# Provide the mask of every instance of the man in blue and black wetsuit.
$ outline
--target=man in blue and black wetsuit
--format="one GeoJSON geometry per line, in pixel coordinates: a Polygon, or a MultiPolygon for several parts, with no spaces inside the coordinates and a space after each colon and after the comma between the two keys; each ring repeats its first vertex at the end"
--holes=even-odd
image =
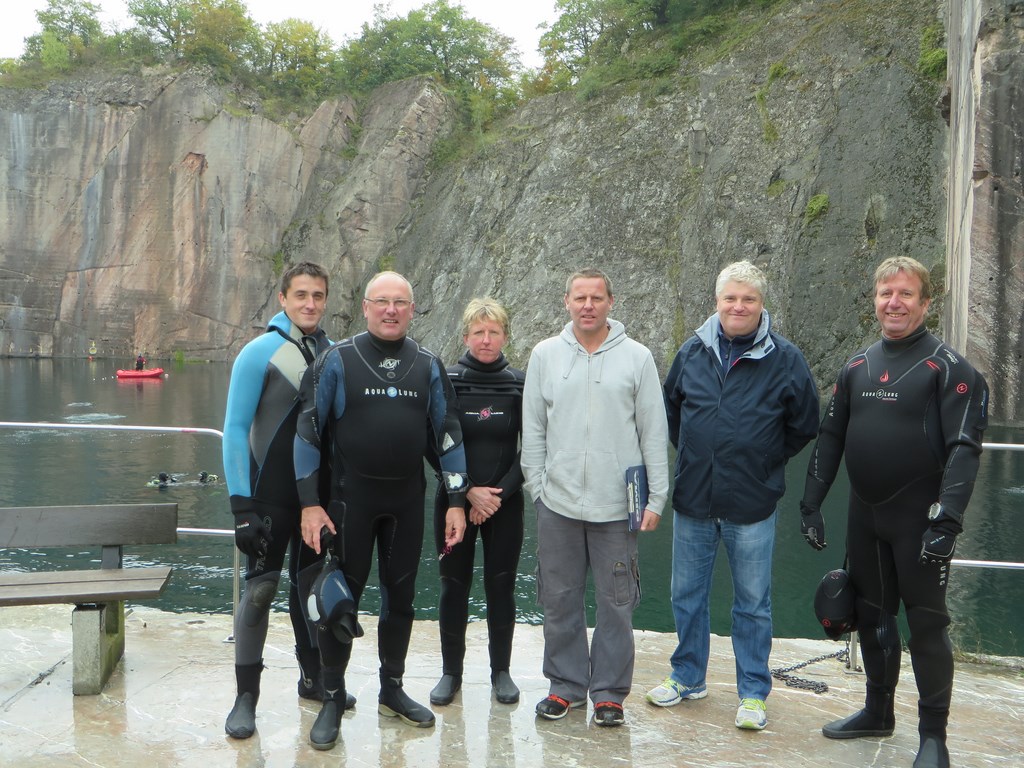
{"type": "Polygon", "coordinates": [[[330,343],[320,326],[328,293],[328,274],[321,266],[303,261],[284,273],[278,298],[282,309],[270,322],[266,332],[243,347],[233,365],[227,401],[223,441],[223,461],[236,533],[236,545],[247,558],[244,590],[234,623],[237,698],[225,724],[226,733],[235,738],[249,738],[255,730],[255,708],[259,696],[264,646],[272,601],[276,594],[286,551],[290,548],[289,569],[290,582],[289,611],[293,625],[300,668],[299,696],[318,699],[323,696],[319,678],[319,656],[311,643],[299,598],[298,573],[307,564],[306,572],[315,571],[315,553],[308,549],[302,552],[299,525],[300,512],[292,458],[300,379],[306,368],[330,343]]]}
{"type": "Polygon", "coordinates": [[[914,259],[898,256],[884,261],[875,272],[875,311],[882,328],[882,339],[851,358],[840,371],[809,465],[801,509],[803,534],[816,550],[826,546],[820,506],[834,479],[844,453],[851,487],[847,526],[848,572],[855,592],[857,623],[866,678],[866,702],[862,711],[824,726],[823,735],[835,739],[890,736],[895,726],[893,697],[900,670],[901,643],[895,618],[902,600],[910,632],[909,648],[918,689],[920,745],[914,768],[948,768],[946,733],[953,678],[953,654],[947,631],[950,620],[945,600],[951,559],[977,473],[987,419],[988,390],[984,378],[958,354],[927,331],[923,320],[931,300],[928,269],[914,259]]]}
{"type": "MultiPolygon", "coordinates": [[[[429,441],[438,455],[450,505],[446,514],[445,539],[450,546],[461,541],[465,528],[466,463],[453,388],[440,361],[406,335],[414,310],[411,284],[396,272],[381,272],[369,281],[362,306],[368,330],[332,347],[309,368],[302,382],[294,459],[302,513],[302,535],[306,544],[320,552],[322,528],[328,529],[356,606],[368,579],[375,543],[382,600],[378,633],[381,685],[378,711],[419,727],[432,727],[435,715],[403,692],[402,680],[412,627],[416,577],[424,532],[424,457],[429,441]],[[322,507],[319,478],[322,455],[331,457],[330,514],[322,507]]],[[[324,705],[309,735],[314,749],[329,750],[337,741],[345,696],[345,673],[352,645],[339,639],[336,633],[321,627],[318,636],[324,684],[324,705]]]]}

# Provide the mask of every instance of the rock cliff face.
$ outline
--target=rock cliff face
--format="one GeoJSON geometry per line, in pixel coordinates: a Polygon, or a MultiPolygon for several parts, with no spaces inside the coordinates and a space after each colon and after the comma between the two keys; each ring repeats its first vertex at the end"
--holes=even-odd
{"type": "Polygon", "coordinates": [[[1024,168],[1024,3],[1012,0],[971,0],[950,5],[951,149],[948,242],[951,280],[949,310],[945,317],[946,337],[987,375],[992,397],[992,413],[996,420],[1017,423],[1024,421],[1024,391],[1021,380],[1024,346],[1024,168]]]}
{"type": "Polygon", "coordinates": [[[558,330],[567,318],[560,299],[566,275],[591,262],[606,268],[615,283],[616,309],[631,335],[649,345],[663,371],[677,347],[713,310],[713,279],[725,263],[747,257],[765,268],[770,278],[768,306],[778,327],[802,347],[824,387],[829,384],[844,359],[878,331],[868,293],[874,266],[885,256],[909,252],[929,264],[942,284],[947,129],[936,104],[941,87],[915,74],[920,29],[937,21],[935,3],[854,4],[860,13],[837,14],[837,5],[796,3],[758,25],[729,55],[715,65],[685,64],[672,91],[657,95],[624,90],[586,104],[567,94],[534,101],[507,123],[500,139],[430,179],[395,251],[395,265],[415,278],[420,315],[415,330],[449,360],[458,352],[455,312],[470,296],[491,292],[514,310],[512,358],[523,363],[534,342],[558,330]],[[813,197],[828,203],[818,219],[807,212],[813,197]]]}
{"type": "MultiPolygon", "coordinates": [[[[450,362],[459,354],[459,316],[468,297],[490,293],[513,311],[512,360],[523,366],[534,342],[556,332],[566,319],[560,297],[566,276],[579,266],[600,265],[614,279],[617,315],[665,368],[679,343],[713,310],[713,278],[726,262],[748,257],[767,270],[773,323],[801,346],[824,388],[847,355],[878,334],[869,297],[872,268],[887,255],[911,254],[930,266],[940,288],[945,284],[949,131],[937,105],[940,87],[915,73],[921,29],[942,20],[945,6],[932,0],[857,0],[843,3],[796,2],[765,18],[751,17],[751,33],[713,63],[685,60],[673,81],[658,89],[621,87],[586,103],[564,94],[534,100],[456,161],[430,162],[435,144],[453,135],[454,106],[429,79],[384,87],[363,105],[330,101],[298,125],[281,125],[228,106],[238,100],[194,74],[156,73],[134,79],[56,86],[43,93],[0,92],[0,127],[10,139],[0,150],[0,354],[83,355],[95,344],[98,354],[230,358],[275,313],[279,266],[308,258],[324,263],[332,273],[327,330],[336,338],[362,328],[360,297],[368,277],[383,266],[400,270],[413,280],[418,310],[412,333],[450,362]]],[[[1020,296],[1020,276],[1006,224],[1015,209],[1001,206],[988,228],[966,223],[973,250],[969,304],[983,306],[1020,296]],[[1002,266],[996,297],[974,278],[984,249],[1002,266]]],[[[995,153],[987,167],[1019,175],[1020,96],[1009,23],[991,79],[1007,122],[999,141],[977,140],[995,153]]],[[[972,326],[967,353],[983,355],[989,376],[1002,382],[995,361],[1008,350],[998,328],[972,326]]],[[[941,292],[931,317],[937,330],[943,309],[941,292]]],[[[1020,19],[1009,2],[1004,17],[1020,19]]]]}
{"type": "Polygon", "coordinates": [[[42,93],[3,93],[0,129],[9,138],[0,162],[0,354],[129,356],[142,349],[156,359],[180,351],[187,357],[228,360],[278,309],[274,278],[283,257],[282,244],[316,240],[318,255],[333,253],[355,263],[374,263],[415,194],[434,140],[445,132],[451,104],[429,81],[410,81],[379,91],[360,122],[365,156],[353,162],[355,111],[351,102],[327,102],[300,125],[289,129],[252,114],[234,114],[229,94],[192,72],[63,84],[42,93]]]}

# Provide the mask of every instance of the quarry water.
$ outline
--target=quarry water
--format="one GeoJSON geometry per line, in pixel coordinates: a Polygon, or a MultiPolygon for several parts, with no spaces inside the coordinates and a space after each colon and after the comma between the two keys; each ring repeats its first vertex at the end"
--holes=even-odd
{"type": "MultiPolygon", "coordinates": [[[[200,470],[222,475],[220,439],[211,435],[0,428],[0,504],[10,506],[177,501],[180,527],[225,529],[232,525],[224,479],[205,486],[196,481],[200,470]],[[161,470],[175,475],[180,481],[165,490],[146,485],[161,470]]],[[[166,379],[119,382],[115,370],[134,367],[132,359],[58,360],[0,358],[0,421],[222,428],[230,367],[226,364],[164,364],[166,379]]],[[[825,571],[842,565],[847,487],[843,472],[830,494],[825,509],[829,547],[819,554],[810,549],[799,534],[796,503],[802,490],[807,451],[790,462],[787,475],[789,489],[780,507],[775,554],[773,601],[774,633],[777,637],[822,637],[811,608],[814,589],[825,571]]],[[[963,651],[1024,656],[1024,571],[956,567],[949,592],[954,646],[963,651]]],[[[1024,454],[995,450],[986,451],[956,557],[966,559],[1024,561],[1024,454]]],[[[148,604],[170,611],[229,613],[232,607],[233,543],[229,537],[182,535],[174,546],[127,548],[126,560],[171,565],[175,571],[164,597],[148,604]]],[[[672,515],[667,513],[657,531],[641,536],[640,558],[643,598],[633,621],[637,628],[666,632],[674,631],[669,598],[672,515]]],[[[535,599],[535,529],[532,506],[527,505],[525,541],[517,586],[519,621],[537,624],[543,620],[535,599]]],[[[0,569],[25,569],[39,566],[76,568],[97,557],[95,552],[0,550],[0,569]]],[[[417,584],[417,617],[436,620],[438,574],[428,526],[417,584]]],[[[712,632],[727,636],[730,626],[731,584],[723,550],[719,552],[712,602],[712,632]]],[[[484,616],[480,553],[471,605],[471,621],[484,616]]],[[[1024,431],[992,428],[985,437],[987,443],[1024,442],[1024,431]]],[[[362,609],[376,614],[380,595],[372,584],[365,593],[362,609]]],[[[429,491],[424,514],[432,515],[433,478],[428,474],[429,491]]],[[[286,590],[280,589],[276,608],[286,610],[286,590]]]]}

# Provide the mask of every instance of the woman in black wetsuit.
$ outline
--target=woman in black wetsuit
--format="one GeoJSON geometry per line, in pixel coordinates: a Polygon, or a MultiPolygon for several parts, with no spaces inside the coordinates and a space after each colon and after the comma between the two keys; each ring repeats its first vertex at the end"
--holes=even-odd
{"type": "Polygon", "coordinates": [[[429,696],[433,705],[448,705],[461,687],[466,641],[466,629],[477,532],[483,542],[484,574],[492,687],[499,703],[516,703],[520,693],[509,673],[516,610],[514,590],[523,537],[523,498],[519,451],[524,372],[509,366],[501,350],[509,336],[509,317],[499,302],[489,298],[471,300],[463,314],[463,339],[467,349],[457,364],[447,370],[457,396],[469,479],[466,508],[469,524],[463,541],[446,552],[444,545],[445,514],[449,504],[443,484],[438,487],[435,500],[435,540],[441,559],[440,633],[444,674],[429,696]]]}

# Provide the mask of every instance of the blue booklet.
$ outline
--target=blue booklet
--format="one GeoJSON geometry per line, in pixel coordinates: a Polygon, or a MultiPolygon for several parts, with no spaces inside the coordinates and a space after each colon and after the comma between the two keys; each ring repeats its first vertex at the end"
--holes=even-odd
{"type": "Polygon", "coordinates": [[[649,494],[646,468],[643,464],[627,468],[625,472],[625,480],[627,491],[627,504],[629,531],[638,531],[641,526],[644,511],[647,506],[649,494]]]}

